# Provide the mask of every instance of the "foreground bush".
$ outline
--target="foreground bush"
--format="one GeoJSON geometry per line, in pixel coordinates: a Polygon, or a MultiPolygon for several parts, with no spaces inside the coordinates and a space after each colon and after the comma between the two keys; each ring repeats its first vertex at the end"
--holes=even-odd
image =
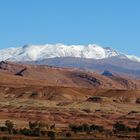
{"type": "Polygon", "coordinates": [[[48,137],[52,138],[51,139],[51,140],[55,140],[56,139],[56,135],[55,131],[48,131],[48,137]]]}
{"type": "Polygon", "coordinates": [[[97,131],[102,132],[104,130],[103,126],[94,125],[94,124],[90,126],[90,131],[97,131]]]}
{"type": "Polygon", "coordinates": [[[88,133],[93,131],[97,131],[102,132],[104,130],[103,126],[93,125],[95,124],[90,125],[86,124],[78,125],[72,124],[70,125],[69,126],[70,130],[76,134],[78,132],[87,132],[88,133]]]}
{"type": "Polygon", "coordinates": [[[140,132],[140,121],[136,128],[136,131],[139,132],[140,132]]]}
{"type": "Polygon", "coordinates": [[[22,134],[26,136],[31,136],[32,135],[32,131],[29,129],[25,128],[20,130],[20,134],[22,134]]]}
{"type": "Polygon", "coordinates": [[[0,131],[4,131],[2,132],[7,131],[8,131],[8,128],[3,126],[1,128],[0,126],[0,131]]]}
{"type": "Polygon", "coordinates": [[[113,127],[113,131],[116,132],[127,132],[131,131],[131,128],[130,128],[124,124],[119,122],[116,122],[113,127]]]}
{"type": "Polygon", "coordinates": [[[7,120],[6,119],[5,124],[8,130],[9,134],[12,134],[12,129],[13,131],[14,126],[13,122],[9,120],[7,120]]]}
{"type": "Polygon", "coordinates": [[[66,135],[66,137],[71,137],[72,136],[70,132],[67,132],[66,135]]]}

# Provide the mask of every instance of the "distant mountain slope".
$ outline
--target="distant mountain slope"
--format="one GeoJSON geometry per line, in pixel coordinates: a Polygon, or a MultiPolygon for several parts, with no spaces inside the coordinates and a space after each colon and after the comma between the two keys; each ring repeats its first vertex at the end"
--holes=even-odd
{"type": "Polygon", "coordinates": [[[76,58],[70,57],[67,57],[63,58],[54,58],[46,59],[39,61],[31,62],[33,63],[43,65],[48,64],[46,65],[61,67],[73,68],[77,68],[90,71],[95,71],[101,73],[106,70],[108,70],[113,73],[117,73],[115,74],[126,76],[132,78],[140,79],[140,62],[136,62],[126,59],[122,59],[117,57],[113,57],[105,59],[98,60],[92,59],[76,58]]]}
{"type": "Polygon", "coordinates": [[[94,88],[113,89],[139,89],[140,87],[140,82],[137,80],[132,80],[128,78],[122,77],[115,75],[108,77],[109,76],[104,76],[94,72],[90,72],[84,71],[77,69],[59,68],[47,66],[32,65],[26,64],[22,64],[7,62],[2,61],[0,64],[0,78],[1,76],[0,84],[2,85],[6,84],[17,85],[33,85],[52,86],[71,87],[77,87],[94,88]]]}

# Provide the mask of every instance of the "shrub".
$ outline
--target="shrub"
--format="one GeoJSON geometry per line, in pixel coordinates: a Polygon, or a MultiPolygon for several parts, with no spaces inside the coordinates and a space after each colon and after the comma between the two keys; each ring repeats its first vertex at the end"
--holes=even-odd
{"type": "Polygon", "coordinates": [[[69,132],[67,132],[66,135],[66,137],[71,137],[71,133],[69,132]]]}
{"type": "Polygon", "coordinates": [[[82,131],[85,132],[90,132],[90,126],[87,124],[83,124],[82,127],[82,131]]]}
{"type": "MultiPolygon", "coordinates": [[[[48,124],[44,123],[46,122],[39,121],[31,122],[29,120],[29,127],[32,133],[32,136],[42,136],[46,135],[46,134],[45,130],[48,129],[48,124]]],[[[55,129],[55,125],[54,123],[51,127],[50,125],[50,129],[55,129]]]]}
{"type": "Polygon", "coordinates": [[[136,131],[139,132],[140,132],[140,121],[136,128],[136,131]]]}
{"type": "Polygon", "coordinates": [[[32,131],[33,130],[38,126],[38,122],[37,121],[33,122],[30,122],[29,120],[29,127],[32,131]]]}
{"type": "Polygon", "coordinates": [[[137,98],[136,103],[139,104],[140,104],[140,98],[137,98]]]}
{"type": "Polygon", "coordinates": [[[7,127],[9,134],[12,134],[12,131],[14,126],[13,122],[9,121],[11,120],[7,120],[6,119],[5,124],[7,127]]]}
{"type": "Polygon", "coordinates": [[[120,123],[121,122],[116,122],[113,127],[114,132],[121,132],[119,131],[127,132],[131,130],[129,127],[124,124],[120,123]]]}
{"type": "Polygon", "coordinates": [[[13,134],[20,134],[20,131],[17,129],[13,129],[13,134]]]}
{"type": "Polygon", "coordinates": [[[103,126],[96,125],[92,124],[90,127],[90,130],[93,131],[97,131],[102,132],[104,130],[103,126]]]}
{"type": "Polygon", "coordinates": [[[8,131],[8,128],[3,126],[1,128],[0,126],[0,131],[8,131]]]}
{"type": "Polygon", "coordinates": [[[20,133],[26,136],[31,136],[32,134],[31,130],[26,128],[23,129],[22,130],[21,128],[20,133]]]}
{"type": "Polygon", "coordinates": [[[41,132],[39,128],[37,128],[32,131],[32,136],[42,136],[41,132]]]}
{"type": "Polygon", "coordinates": [[[98,131],[103,131],[103,127],[102,126],[92,125],[91,126],[87,124],[78,125],[72,124],[73,125],[69,125],[69,127],[71,130],[72,131],[76,134],[78,132],[87,132],[88,133],[94,130],[95,132],[95,130],[98,131]]]}
{"type": "Polygon", "coordinates": [[[78,126],[74,124],[70,124],[69,126],[70,130],[76,134],[78,129],[78,126]]]}
{"type": "Polygon", "coordinates": [[[51,140],[55,140],[55,135],[56,135],[54,131],[48,131],[48,137],[52,138],[51,139],[51,140]]]}

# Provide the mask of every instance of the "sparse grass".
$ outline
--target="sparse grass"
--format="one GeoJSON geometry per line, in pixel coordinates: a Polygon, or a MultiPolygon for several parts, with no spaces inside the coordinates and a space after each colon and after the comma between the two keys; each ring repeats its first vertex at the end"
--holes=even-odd
{"type": "Polygon", "coordinates": [[[101,103],[95,103],[84,101],[75,101],[65,105],[57,106],[58,102],[54,101],[45,100],[25,99],[16,99],[10,100],[4,99],[0,99],[0,105],[1,113],[0,124],[3,124],[3,122],[6,118],[9,119],[9,118],[16,122],[17,126],[18,127],[23,126],[27,126],[26,121],[32,119],[38,118],[40,114],[40,119],[44,119],[52,121],[56,121],[56,123],[61,123],[66,125],[70,121],[77,121],[77,123],[84,122],[95,122],[95,121],[100,124],[105,124],[107,128],[108,127],[118,118],[123,118],[121,117],[122,115],[124,119],[126,118],[130,118],[126,119],[131,122],[130,120],[132,117],[134,121],[138,121],[140,114],[140,109],[138,104],[123,103],[119,103],[113,102],[113,98],[109,98],[105,97],[101,103]],[[132,111],[133,111],[137,112],[139,113],[128,114],[132,111]],[[10,109],[9,115],[5,112],[8,112],[8,109],[10,109]],[[89,112],[83,111],[85,110],[90,110],[89,112]],[[26,114],[28,115],[23,115],[26,114]]]}

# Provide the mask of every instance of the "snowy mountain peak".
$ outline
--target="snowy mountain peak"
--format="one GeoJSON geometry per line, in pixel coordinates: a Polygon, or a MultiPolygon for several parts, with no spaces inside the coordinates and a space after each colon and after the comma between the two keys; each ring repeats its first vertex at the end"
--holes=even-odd
{"type": "Polygon", "coordinates": [[[123,55],[126,58],[131,59],[131,60],[140,62],[140,58],[139,58],[135,56],[131,56],[122,54],[111,48],[104,48],[100,46],[95,44],[83,45],[66,45],[58,43],[59,44],[55,44],[37,45],[25,45],[21,47],[17,48],[11,48],[0,50],[0,60],[19,61],[36,61],[45,59],[49,58],[62,57],[74,57],[85,58],[98,59],[102,59],[109,58],[114,56],[118,56],[118,57],[123,55]]]}

